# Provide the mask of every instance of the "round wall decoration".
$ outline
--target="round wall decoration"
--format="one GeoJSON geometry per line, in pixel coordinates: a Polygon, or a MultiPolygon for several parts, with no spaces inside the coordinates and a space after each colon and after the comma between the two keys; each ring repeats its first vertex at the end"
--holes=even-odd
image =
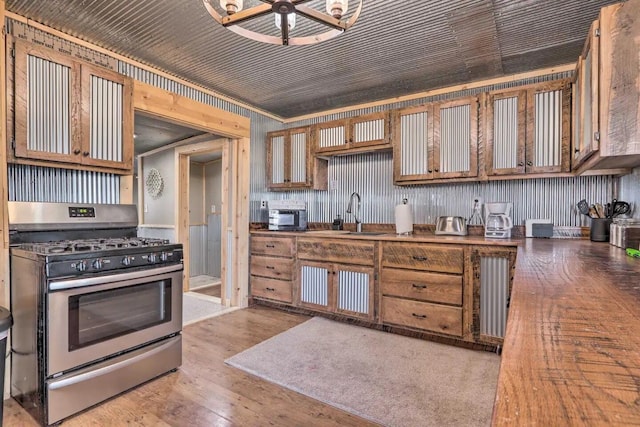
{"type": "Polygon", "coordinates": [[[149,171],[145,180],[145,186],[148,193],[153,199],[157,199],[161,196],[163,188],[163,179],[159,171],[152,167],[149,171]]]}

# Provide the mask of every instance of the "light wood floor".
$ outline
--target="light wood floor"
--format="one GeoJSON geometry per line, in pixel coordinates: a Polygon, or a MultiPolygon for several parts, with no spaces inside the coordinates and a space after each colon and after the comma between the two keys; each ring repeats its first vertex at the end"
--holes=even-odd
{"type": "MultiPolygon", "coordinates": [[[[292,327],[305,321],[307,316],[286,313],[263,307],[257,307],[236,311],[187,326],[183,329],[183,365],[179,370],[152,381],[72,418],[64,422],[62,426],[234,426],[353,426],[374,425],[362,419],[297,393],[257,378],[224,364],[225,359],[292,327]]],[[[34,420],[13,400],[9,398],[4,405],[4,426],[37,426],[34,420]]]]}
{"type": "Polygon", "coordinates": [[[220,298],[221,296],[221,285],[219,284],[217,285],[207,286],[202,288],[192,289],[191,292],[194,292],[206,295],[220,298]]]}

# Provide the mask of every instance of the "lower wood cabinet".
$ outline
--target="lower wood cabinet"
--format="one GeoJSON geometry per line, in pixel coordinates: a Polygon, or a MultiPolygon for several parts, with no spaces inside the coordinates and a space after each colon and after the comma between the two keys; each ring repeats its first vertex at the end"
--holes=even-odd
{"type": "Polygon", "coordinates": [[[250,283],[251,296],[255,298],[262,298],[287,303],[293,303],[293,287],[295,271],[294,264],[295,237],[259,236],[251,236],[250,283]]]}
{"type": "Polygon", "coordinates": [[[462,308],[411,300],[402,298],[382,296],[382,319],[383,323],[388,323],[436,332],[460,337],[463,335],[462,320],[462,308]]]}

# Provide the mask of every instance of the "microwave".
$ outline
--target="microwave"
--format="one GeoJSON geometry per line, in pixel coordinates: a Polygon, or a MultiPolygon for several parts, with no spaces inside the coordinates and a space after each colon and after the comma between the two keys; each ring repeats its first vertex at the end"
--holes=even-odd
{"type": "Polygon", "coordinates": [[[278,231],[302,231],[307,229],[307,211],[300,209],[269,209],[269,216],[268,229],[278,231]]]}

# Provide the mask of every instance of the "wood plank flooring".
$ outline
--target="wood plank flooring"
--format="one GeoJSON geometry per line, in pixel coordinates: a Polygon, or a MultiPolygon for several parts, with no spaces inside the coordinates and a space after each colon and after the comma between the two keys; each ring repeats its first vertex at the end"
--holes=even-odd
{"type": "MultiPolygon", "coordinates": [[[[63,426],[109,426],[122,425],[145,426],[327,426],[365,426],[374,424],[333,407],[250,375],[224,364],[225,359],[307,320],[306,316],[288,313],[264,307],[253,307],[236,311],[187,326],[183,329],[183,365],[179,370],[152,381],[74,417],[64,422],[63,426]]],[[[37,426],[36,422],[13,400],[9,398],[4,405],[4,426],[37,426]]]]}
{"type": "Polygon", "coordinates": [[[192,288],[191,292],[194,292],[206,295],[220,298],[221,296],[221,285],[219,284],[217,285],[209,286],[201,288],[193,289],[192,288]]]}

